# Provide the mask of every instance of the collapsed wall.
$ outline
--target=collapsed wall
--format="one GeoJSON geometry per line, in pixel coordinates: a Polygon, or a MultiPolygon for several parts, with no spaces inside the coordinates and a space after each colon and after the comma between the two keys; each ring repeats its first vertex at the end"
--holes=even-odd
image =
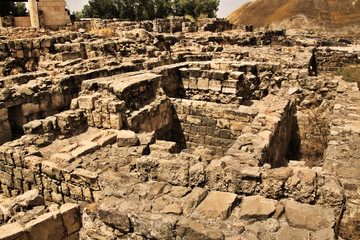
{"type": "MultiPolygon", "coordinates": [[[[333,239],[345,225],[353,222],[357,207],[356,183],[357,155],[355,145],[349,144],[349,161],[343,163],[340,148],[349,141],[356,140],[357,125],[356,104],[358,89],[338,78],[322,76],[310,77],[307,66],[311,51],[300,46],[294,49],[279,45],[288,43],[282,33],[236,36],[150,36],[141,31],[132,36],[142,40],[97,40],[93,38],[88,42],[74,43],[86,35],[76,34],[72,37],[54,37],[49,52],[40,57],[39,67],[48,71],[29,74],[12,74],[2,79],[1,119],[0,173],[1,192],[9,198],[36,190],[40,195],[45,205],[58,204],[60,210],[51,208],[42,219],[56,220],[62,230],[49,229],[48,239],[97,239],[101,238],[146,239],[286,239],[300,237],[316,239],[333,239]],[[310,167],[292,157],[301,153],[307,123],[306,110],[324,107],[333,116],[324,166],[310,167]],[[60,211],[71,203],[77,203],[82,210],[82,228],[73,232],[64,229],[64,217],[60,211]],[[263,58],[263,49],[249,46],[272,43],[277,45],[265,48],[269,55],[263,58]],[[338,118],[347,110],[352,111],[346,121],[338,118]],[[188,61],[192,59],[206,60],[220,58],[222,53],[226,58],[210,61],[188,61]],[[183,51],[184,47],[195,48],[199,52],[183,51]],[[202,50],[206,43],[210,48],[202,50]]],[[[5,236],[31,235],[27,223],[23,226],[11,223],[0,227],[19,229],[5,236]]],[[[11,218],[1,207],[0,219],[11,218]]],[[[50,223],[39,221],[39,227],[50,223]]]]}

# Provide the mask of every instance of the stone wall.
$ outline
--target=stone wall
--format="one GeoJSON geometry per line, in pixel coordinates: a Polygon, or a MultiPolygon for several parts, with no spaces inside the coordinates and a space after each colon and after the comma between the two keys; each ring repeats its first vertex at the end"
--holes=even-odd
{"type": "Polygon", "coordinates": [[[214,155],[223,156],[227,150],[241,134],[244,127],[251,122],[256,114],[256,112],[244,112],[238,109],[236,105],[231,106],[201,101],[195,101],[183,99],[174,99],[172,102],[175,110],[173,118],[179,122],[178,129],[173,132],[181,132],[184,138],[179,140],[186,144],[186,148],[194,151],[199,146],[204,146],[211,151],[214,155]]]}
{"type": "Polygon", "coordinates": [[[359,140],[360,127],[359,122],[358,115],[360,111],[358,103],[359,101],[359,90],[356,83],[351,83],[341,80],[337,88],[337,92],[330,128],[330,134],[328,138],[328,147],[325,152],[324,157],[324,169],[329,175],[329,177],[341,182],[346,199],[344,207],[343,217],[340,228],[340,237],[355,239],[359,232],[355,230],[359,225],[358,221],[360,210],[359,199],[360,169],[359,163],[360,157],[358,145],[356,144],[359,140]],[[353,232],[348,230],[353,228],[353,232]]]}
{"type": "Polygon", "coordinates": [[[40,0],[38,3],[39,16],[40,20],[40,24],[47,28],[53,29],[57,30],[60,26],[64,26],[70,23],[71,23],[70,16],[69,12],[65,10],[66,2],[65,0],[40,0]]]}
{"type": "Polygon", "coordinates": [[[17,27],[31,27],[30,17],[28,16],[24,16],[26,17],[14,17],[14,26],[17,27]]]}
{"type": "Polygon", "coordinates": [[[47,208],[44,204],[44,199],[39,195],[37,190],[33,190],[14,198],[6,199],[4,202],[0,203],[0,219],[4,220],[5,224],[0,225],[0,239],[27,239],[31,240],[40,239],[55,239],[59,240],[66,239],[79,239],[79,231],[81,227],[81,219],[78,205],[70,203],[61,206],[53,205],[47,208]],[[20,221],[14,222],[14,219],[20,219],[20,221]]]}
{"type": "Polygon", "coordinates": [[[318,65],[319,70],[328,71],[336,71],[343,67],[347,65],[360,64],[360,60],[359,55],[358,53],[353,51],[354,50],[350,47],[321,47],[320,49],[319,47],[317,54],[316,53],[316,58],[318,65]]]}
{"type": "Polygon", "coordinates": [[[8,118],[8,112],[7,108],[2,108],[4,109],[0,109],[0,144],[10,141],[12,138],[12,133],[10,124],[8,118]]]}
{"type": "Polygon", "coordinates": [[[198,100],[205,100],[215,102],[230,103],[228,102],[238,103],[242,100],[258,100],[266,96],[271,89],[277,88],[281,85],[282,77],[280,77],[281,70],[279,64],[248,63],[244,62],[240,64],[234,64],[229,62],[213,61],[214,62],[191,63],[188,68],[181,68],[180,71],[181,79],[180,88],[184,88],[184,92],[179,93],[180,97],[198,100]]]}

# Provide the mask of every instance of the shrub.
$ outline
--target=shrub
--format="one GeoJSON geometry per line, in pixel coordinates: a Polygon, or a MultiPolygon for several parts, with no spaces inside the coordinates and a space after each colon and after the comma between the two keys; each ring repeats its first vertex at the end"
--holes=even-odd
{"type": "Polygon", "coordinates": [[[310,109],[305,112],[305,116],[303,126],[301,132],[301,140],[302,138],[301,147],[301,154],[303,159],[308,166],[317,166],[322,164],[324,151],[327,147],[327,138],[329,131],[329,123],[326,117],[325,109],[318,107],[319,108],[310,109]]]}

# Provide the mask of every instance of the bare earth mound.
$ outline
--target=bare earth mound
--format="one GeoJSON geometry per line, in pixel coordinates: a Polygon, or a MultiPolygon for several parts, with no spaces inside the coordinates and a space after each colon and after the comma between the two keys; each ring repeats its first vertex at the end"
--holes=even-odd
{"type": "Polygon", "coordinates": [[[360,1],[356,0],[344,0],[340,1],[334,0],[256,0],[251,2],[244,4],[230,15],[227,18],[231,23],[239,25],[253,25],[256,27],[264,27],[273,24],[287,23],[290,27],[297,28],[318,26],[328,28],[339,28],[348,27],[360,24],[360,1]]]}

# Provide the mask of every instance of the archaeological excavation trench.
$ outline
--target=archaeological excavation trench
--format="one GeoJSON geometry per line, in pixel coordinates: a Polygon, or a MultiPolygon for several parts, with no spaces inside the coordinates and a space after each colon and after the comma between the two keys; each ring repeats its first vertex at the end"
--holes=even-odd
{"type": "MultiPolygon", "coordinates": [[[[104,38],[99,35],[75,32],[68,32],[63,35],[22,40],[5,40],[0,43],[2,64],[0,86],[0,184],[4,200],[0,200],[0,239],[300,239],[334,239],[336,235],[345,236],[347,227],[354,223],[358,209],[359,153],[355,143],[359,140],[359,90],[356,83],[347,82],[336,76],[323,74],[335,62],[332,58],[358,61],[340,51],[317,48],[318,76],[309,76],[308,65],[313,48],[301,43],[300,35],[288,36],[282,31],[248,33],[242,30],[174,34],[153,32],[128,23],[117,27],[133,37],[104,38]],[[23,73],[17,73],[9,58],[30,60],[29,51],[35,56],[37,65],[23,73]]],[[[216,22],[212,22],[212,28],[216,29],[216,22]]]]}

